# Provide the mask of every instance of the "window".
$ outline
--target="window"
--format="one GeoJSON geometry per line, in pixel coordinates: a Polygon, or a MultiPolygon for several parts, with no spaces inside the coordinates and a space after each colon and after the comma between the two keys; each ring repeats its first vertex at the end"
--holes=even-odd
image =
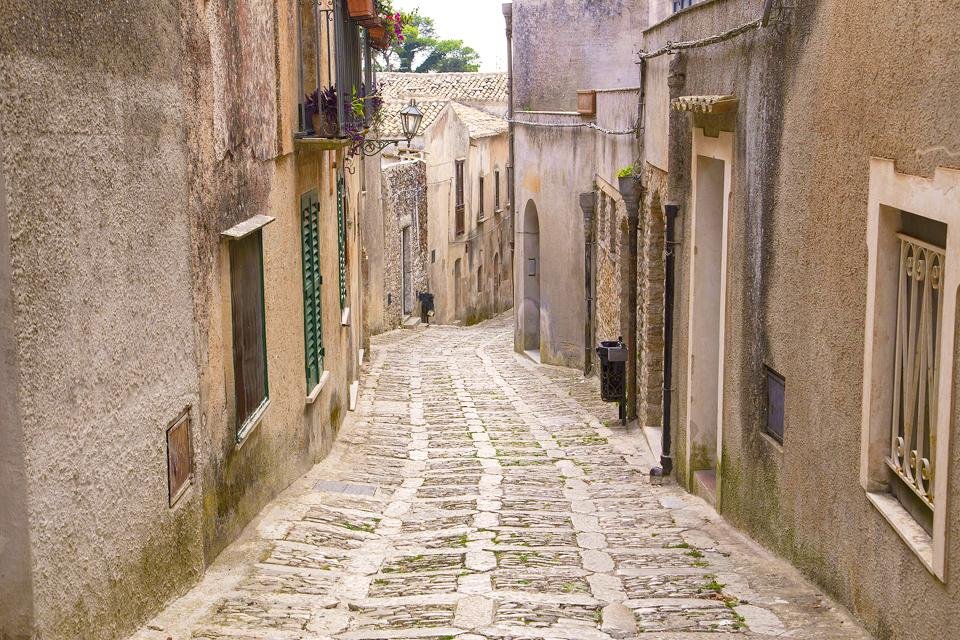
{"type": "Polygon", "coordinates": [[[892,161],[871,158],[867,235],[868,257],[867,301],[864,363],[863,418],[861,437],[861,483],[869,500],[920,559],[926,569],[942,580],[945,575],[948,473],[953,395],[953,358],[956,328],[956,297],[960,282],[955,245],[960,219],[960,172],[937,170],[932,180],[896,173],[892,161]]]}
{"type": "Polygon", "coordinates": [[[783,444],[785,415],[785,381],[783,377],[772,369],[766,366],[767,390],[767,404],[765,432],[779,443],[783,444]]]}
{"type": "Polygon", "coordinates": [[[322,277],[320,263],[319,215],[320,208],[317,189],[301,196],[301,229],[303,288],[306,387],[309,395],[319,383],[323,370],[324,351],[322,329],[322,277]]]}
{"type": "Polygon", "coordinates": [[[262,246],[262,232],[259,228],[230,243],[230,280],[232,315],[234,382],[235,395],[237,440],[241,441],[256,424],[268,402],[268,380],[267,373],[262,246]]]}
{"type": "MultiPolygon", "coordinates": [[[[936,474],[936,460],[934,449],[938,434],[936,384],[939,379],[941,326],[946,252],[939,246],[927,243],[915,237],[899,233],[899,259],[892,418],[891,434],[886,461],[892,472],[891,487],[893,494],[927,532],[931,531],[935,495],[931,482],[936,474]]],[[[908,223],[913,216],[907,214],[903,222],[908,223]]]]}
{"type": "Polygon", "coordinates": [[[478,189],[479,193],[478,198],[478,219],[483,219],[484,215],[484,177],[481,176],[479,179],[478,189]]]}
{"type": "Polygon", "coordinates": [[[501,194],[500,171],[498,170],[495,171],[494,186],[494,199],[495,211],[501,211],[501,194]]]}
{"type": "Polygon", "coordinates": [[[477,268],[477,289],[478,293],[482,293],[483,289],[483,269],[482,265],[477,268]]]}
{"type": "Polygon", "coordinates": [[[698,0],[673,0],[672,4],[673,8],[673,12],[677,12],[685,8],[692,6],[698,0]]]}
{"type": "Polygon", "coordinates": [[[455,223],[456,235],[462,235],[465,231],[465,217],[464,194],[464,160],[457,160],[455,164],[455,223]]]}
{"type": "Polygon", "coordinates": [[[337,95],[348,96],[373,85],[373,65],[372,52],[365,44],[360,24],[350,18],[347,11],[339,10],[331,0],[297,0],[294,32],[298,40],[297,68],[299,79],[298,129],[296,138],[313,137],[348,138],[351,130],[360,130],[370,123],[372,109],[361,114],[354,112],[349,101],[345,101],[343,112],[339,117],[326,117],[317,111],[308,96],[332,86],[337,95]]]}
{"type": "Polygon", "coordinates": [[[338,255],[339,297],[341,310],[345,309],[347,305],[347,258],[346,235],[346,204],[345,183],[343,173],[338,173],[337,178],[337,211],[338,233],[338,255]]]}

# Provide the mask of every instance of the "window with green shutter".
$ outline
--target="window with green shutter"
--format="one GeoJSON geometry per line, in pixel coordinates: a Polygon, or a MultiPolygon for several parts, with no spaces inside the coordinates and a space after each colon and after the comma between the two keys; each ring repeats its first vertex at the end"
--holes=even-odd
{"type": "Polygon", "coordinates": [[[339,293],[341,310],[346,308],[347,296],[347,267],[346,244],[346,201],[344,177],[341,171],[337,176],[337,206],[338,228],[339,272],[339,293]]]}
{"type": "Polygon", "coordinates": [[[301,196],[301,230],[302,254],[305,351],[306,384],[308,394],[318,384],[323,371],[324,352],[322,330],[322,305],[321,296],[322,276],[320,263],[319,215],[320,209],[317,189],[313,190],[301,196]]]}

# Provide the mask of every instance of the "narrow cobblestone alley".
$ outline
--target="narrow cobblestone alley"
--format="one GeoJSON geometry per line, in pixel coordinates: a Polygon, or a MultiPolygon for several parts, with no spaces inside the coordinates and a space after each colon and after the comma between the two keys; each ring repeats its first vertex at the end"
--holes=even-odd
{"type": "Polygon", "coordinates": [[[440,327],[394,332],[373,339],[372,360],[366,367],[358,410],[348,421],[332,454],[273,503],[211,567],[202,582],[135,635],[136,640],[292,639],[457,638],[463,640],[526,638],[598,639],[634,637],[685,640],[721,634],[723,638],[868,638],[847,615],[786,565],[725,525],[709,507],[675,486],[650,487],[646,474],[653,460],[641,437],[603,423],[615,419],[616,407],[598,402],[596,383],[571,370],[537,366],[512,352],[512,318],[504,316],[471,328],[440,327]]]}

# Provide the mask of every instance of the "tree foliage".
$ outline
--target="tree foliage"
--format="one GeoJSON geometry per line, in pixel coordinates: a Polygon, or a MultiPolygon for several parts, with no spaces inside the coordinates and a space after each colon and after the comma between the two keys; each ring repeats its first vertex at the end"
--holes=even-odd
{"type": "Polygon", "coordinates": [[[413,72],[470,72],[479,70],[479,53],[471,47],[466,46],[462,40],[450,39],[441,39],[437,37],[433,19],[415,12],[402,12],[404,40],[396,44],[382,55],[381,69],[388,71],[413,72]]]}

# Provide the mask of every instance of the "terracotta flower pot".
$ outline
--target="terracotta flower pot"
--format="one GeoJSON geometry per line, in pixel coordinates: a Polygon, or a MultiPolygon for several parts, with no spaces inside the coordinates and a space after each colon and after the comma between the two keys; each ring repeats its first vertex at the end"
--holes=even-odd
{"type": "Polygon", "coordinates": [[[641,192],[640,182],[635,176],[631,175],[626,177],[618,177],[618,184],[619,190],[625,201],[629,205],[639,202],[641,192]]]}
{"type": "Polygon", "coordinates": [[[370,28],[368,28],[368,36],[370,40],[371,46],[380,50],[384,50],[389,47],[389,37],[386,30],[386,28],[382,25],[370,28]]]}
{"type": "Polygon", "coordinates": [[[348,0],[348,12],[351,19],[359,21],[376,17],[376,10],[374,0],[348,0]]]}

